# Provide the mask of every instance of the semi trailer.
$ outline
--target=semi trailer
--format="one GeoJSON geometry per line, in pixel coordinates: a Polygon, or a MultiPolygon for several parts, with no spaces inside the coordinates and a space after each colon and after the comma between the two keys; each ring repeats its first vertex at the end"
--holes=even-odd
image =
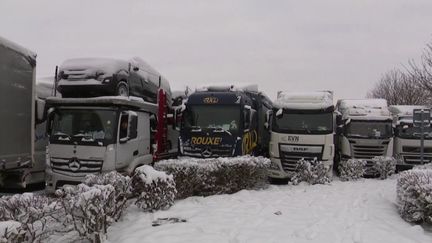
{"type": "MultiPolygon", "coordinates": [[[[397,170],[399,171],[409,169],[416,165],[422,164],[421,159],[421,153],[420,128],[413,126],[413,111],[416,109],[426,109],[429,107],[423,106],[395,105],[388,107],[393,117],[394,137],[394,143],[393,154],[397,162],[397,170]]],[[[423,163],[430,163],[432,160],[432,129],[430,126],[424,128],[424,159],[423,163]]]]}
{"type": "Polygon", "coordinates": [[[271,180],[286,180],[292,177],[296,172],[298,161],[302,159],[323,161],[328,171],[328,175],[332,174],[333,159],[335,152],[334,144],[335,122],[335,117],[333,99],[333,92],[329,91],[319,91],[315,92],[279,92],[271,114],[269,114],[271,122],[270,128],[271,132],[270,147],[270,153],[271,165],[269,171],[269,176],[271,180]]]}
{"type": "Polygon", "coordinates": [[[183,105],[184,109],[182,115],[180,134],[179,141],[180,154],[188,156],[208,158],[213,157],[228,157],[251,154],[256,155],[268,155],[269,133],[265,126],[266,122],[266,112],[272,109],[272,102],[266,95],[259,91],[257,85],[233,86],[235,85],[214,85],[197,89],[193,94],[189,95],[183,105]]]}
{"type": "Polygon", "coordinates": [[[0,118],[1,122],[0,131],[0,186],[4,188],[22,188],[26,187],[30,184],[42,183],[44,181],[45,149],[47,142],[45,131],[44,100],[47,94],[46,87],[42,85],[36,85],[35,81],[36,69],[36,54],[10,41],[0,37],[0,118]]]}
{"type": "Polygon", "coordinates": [[[392,117],[388,108],[386,99],[342,99],[337,102],[337,109],[342,117],[339,119],[337,153],[336,165],[340,160],[357,159],[361,159],[367,162],[365,175],[376,175],[377,173],[373,168],[373,157],[380,156],[391,157],[393,154],[393,140],[392,117]]]}

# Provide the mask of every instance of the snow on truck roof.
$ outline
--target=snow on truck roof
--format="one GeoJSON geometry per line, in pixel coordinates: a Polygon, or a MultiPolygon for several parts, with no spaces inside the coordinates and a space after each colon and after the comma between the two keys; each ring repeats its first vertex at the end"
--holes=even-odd
{"type": "Polygon", "coordinates": [[[279,91],[277,99],[273,102],[274,108],[297,109],[308,109],[312,110],[317,109],[325,109],[333,106],[333,92],[329,91],[302,92],[291,92],[279,91]]]}
{"type": "Polygon", "coordinates": [[[418,105],[393,105],[389,107],[390,111],[396,124],[396,125],[400,125],[402,123],[410,124],[413,123],[413,110],[416,109],[427,109],[430,107],[418,105]]]}
{"type": "Polygon", "coordinates": [[[391,115],[387,105],[387,101],[384,99],[345,99],[343,100],[339,100],[337,105],[337,109],[341,112],[344,119],[348,119],[349,118],[359,120],[386,120],[391,119],[391,115]]]}
{"type": "Polygon", "coordinates": [[[37,55],[33,52],[15,43],[0,36],[0,47],[6,48],[14,51],[35,61],[37,55]]]}
{"type": "Polygon", "coordinates": [[[257,84],[218,84],[214,85],[205,85],[196,88],[196,91],[233,91],[250,92],[254,92],[258,93],[259,92],[257,84]]]}

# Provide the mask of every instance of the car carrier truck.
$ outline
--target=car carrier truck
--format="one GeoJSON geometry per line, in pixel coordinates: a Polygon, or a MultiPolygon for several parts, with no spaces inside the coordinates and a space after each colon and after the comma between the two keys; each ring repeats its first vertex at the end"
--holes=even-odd
{"type": "Polygon", "coordinates": [[[316,159],[324,162],[330,175],[332,174],[333,159],[335,152],[334,144],[335,118],[333,99],[333,93],[330,91],[319,91],[315,92],[305,92],[301,93],[287,92],[279,92],[277,98],[274,102],[273,112],[271,116],[271,126],[270,153],[271,165],[269,171],[269,176],[271,180],[286,180],[290,178],[295,174],[297,165],[300,159],[311,160],[316,159]]]}
{"type": "MultiPolygon", "coordinates": [[[[411,169],[413,166],[421,164],[420,129],[413,126],[413,113],[414,109],[426,109],[429,107],[423,106],[395,105],[388,107],[393,117],[394,137],[394,145],[393,154],[397,161],[397,171],[411,169]]],[[[424,139],[424,163],[430,163],[432,160],[432,127],[425,127],[424,130],[425,134],[424,139]]]]}
{"type": "Polygon", "coordinates": [[[393,139],[392,118],[385,99],[344,99],[337,102],[337,109],[341,115],[341,119],[339,119],[338,138],[338,150],[336,164],[341,160],[347,160],[351,158],[358,159],[362,159],[367,162],[365,175],[375,175],[378,173],[371,168],[373,164],[372,159],[377,156],[393,156],[393,139]]]}
{"type": "Polygon", "coordinates": [[[184,110],[182,114],[182,118],[179,141],[180,152],[182,155],[207,158],[214,157],[228,157],[251,154],[258,155],[268,155],[269,131],[265,128],[266,118],[266,114],[272,107],[272,103],[270,99],[262,93],[258,91],[258,85],[246,85],[243,87],[237,87],[233,85],[219,86],[206,86],[189,95],[184,105],[184,110]]]}
{"type": "Polygon", "coordinates": [[[152,145],[151,116],[157,113],[157,105],[141,100],[143,99],[114,96],[114,97],[78,98],[47,98],[48,113],[47,130],[49,137],[48,153],[46,161],[46,192],[54,192],[56,188],[60,187],[66,184],[79,184],[87,174],[96,174],[111,171],[117,171],[127,174],[131,174],[137,166],[153,163],[152,145]]]}
{"type": "Polygon", "coordinates": [[[45,149],[47,142],[45,134],[44,100],[45,96],[39,94],[47,92],[41,90],[35,83],[36,67],[36,54],[12,42],[0,37],[0,118],[1,122],[0,131],[0,187],[7,188],[23,188],[30,184],[40,183],[44,181],[45,149]]]}

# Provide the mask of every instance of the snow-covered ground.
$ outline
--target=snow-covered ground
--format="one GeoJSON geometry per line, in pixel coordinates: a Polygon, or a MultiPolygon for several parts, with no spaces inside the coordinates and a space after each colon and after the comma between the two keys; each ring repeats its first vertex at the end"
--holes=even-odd
{"type": "Polygon", "coordinates": [[[194,197],[178,201],[170,210],[153,213],[142,213],[135,207],[130,207],[122,221],[118,222],[108,229],[108,242],[247,242],[276,242],[363,243],[406,243],[432,243],[432,232],[421,227],[407,223],[399,217],[395,204],[396,193],[395,189],[396,179],[383,180],[367,179],[354,182],[333,181],[331,185],[311,185],[302,184],[295,186],[290,185],[272,186],[265,190],[257,191],[243,191],[230,195],[217,195],[204,198],[200,197],[194,197]],[[159,220],[160,226],[152,226],[154,221],[164,218],[179,218],[179,222],[172,220],[159,220]],[[183,218],[187,222],[180,222],[183,218]]]}

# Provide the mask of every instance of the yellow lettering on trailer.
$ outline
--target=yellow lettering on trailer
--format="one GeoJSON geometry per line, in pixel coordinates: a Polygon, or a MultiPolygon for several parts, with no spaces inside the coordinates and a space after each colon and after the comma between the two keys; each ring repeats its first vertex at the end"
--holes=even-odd
{"type": "Polygon", "coordinates": [[[222,138],[218,137],[192,137],[191,139],[191,143],[195,145],[220,145],[221,141],[222,143],[222,138]]]}

